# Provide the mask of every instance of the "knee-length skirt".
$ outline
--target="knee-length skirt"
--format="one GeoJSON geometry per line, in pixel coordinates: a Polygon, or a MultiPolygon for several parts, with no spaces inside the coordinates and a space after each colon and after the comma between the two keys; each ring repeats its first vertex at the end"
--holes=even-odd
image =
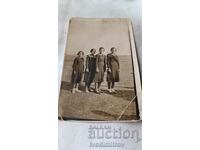
{"type": "Polygon", "coordinates": [[[72,84],[76,84],[81,82],[83,75],[83,73],[81,72],[75,72],[77,73],[72,72],[71,81],[72,84]]]}
{"type": "Polygon", "coordinates": [[[119,67],[117,63],[116,62],[112,62],[114,63],[111,63],[111,71],[109,71],[111,72],[107,71],[107,82],[119,82],[120,78],[119,77],[119,67]]]}
{"type": "Polygon", "coordinates": [[[95,73],[94,82],[103,82],[104,80],[105,64],[103,63],[99,63],[98,68],[99,70],[100,71],[95,73]]]}
{"type": "Polygon", "coordinates": [[[104,80],[104,71],[98,71],[100,72],[96,72],[95,75],[94,82],[103,82],[104,80]]]}
{"type": "Polygon", "coordinates": [[[95,71],[91,71],[89,72],[85,72],[84,77],[84,82],[87,83],[92,83],[95,77],[95,71]]]}

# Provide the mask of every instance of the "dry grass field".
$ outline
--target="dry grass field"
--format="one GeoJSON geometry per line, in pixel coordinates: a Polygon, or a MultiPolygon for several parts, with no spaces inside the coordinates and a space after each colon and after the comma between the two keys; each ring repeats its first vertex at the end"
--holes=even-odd
{"type": "MultiPolygon", "coordinates": [[[[84,92],[84,84],[82,81],[80,88],[82,91],[82,93],[71,94],[71,89],[70,80],[71,76],[73,59],[77,56],[71,55],[66,55],[65,58],[63,71],[62,82],[60,91],[59,104],[59,116],[61,116],[65,119],[75,119],[98,120],[116,120],[124,109],[135,96],[134,85],[133,72],[132,65],[131,56],[119,56],[120,64],[120,82],[116,83],[116,88],[117,94],[111,94],[107,92],[106,72],[105,74],[105,78],[102,84],[101,88],[103,93],[97,94],[93,92],[87,93],[84,92]]],[[[130,120],[137,119],[136,102],[134,101],[128,108],[123,115],[120,120],[130,120]]],[[[91,87],[95,88],[94,87],[94,82],[91,87]]]]}

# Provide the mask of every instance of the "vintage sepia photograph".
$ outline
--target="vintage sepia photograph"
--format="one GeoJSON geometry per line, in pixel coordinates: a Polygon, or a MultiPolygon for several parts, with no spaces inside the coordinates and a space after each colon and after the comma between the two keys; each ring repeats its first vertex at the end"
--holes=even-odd
{"type": "Polygon", "coordinates": [[[58,117],[62,120],[89,120],[102,121],[125,120],[137,120],[141,119],[141,83],[134,40],[133,27],[131,22],[129,19],[121,18],[110,19],[92,18],[71,18],[69,22],[69,26],[66,45],[64,61],[63,66],[62,81],[60,89],[58,109],[58,117]]]}

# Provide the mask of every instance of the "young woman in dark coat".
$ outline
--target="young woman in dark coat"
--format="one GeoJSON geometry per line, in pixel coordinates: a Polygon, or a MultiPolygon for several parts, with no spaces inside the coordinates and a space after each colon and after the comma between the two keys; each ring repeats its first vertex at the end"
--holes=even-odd
{"type": "Polygon", "coordinates": [[[86,59],[86,63],[85,67],[86,66],[84,78],[85,84],[85,90],[88,94],[88,92],[93,90],[90,89],[90,86],[94,79],[96,71],[96,60],[95,55],[96,51],[95,49],[91,49],[90,52],[90,53],[91,54],[87,55],[86,59]]]}
{"type": "Polygon", "coordinates": [[[72,76],[71,81],[73,86],[72,93],[74,94],[76,92],[81,92],[78,88],[82,78],[84,71],[84,60],[83,55],[84,57],[84,53],[83,51],[79,51],[77,54],[77,56],[74,60],[72,67],[73,71],[72,72],[72,76]]]}
{"type": "Polygon", "coordinates": [[[108,66],[107,73],[107,77],[108,87],[108,91],[111,93],[115,92],[114,88],[115,84],[115,82],[119,82],[119,71],[120,67],[119,63],[119,59],[116,53],[117,51],[118,50],[114,47],[111,48],[111,54],[110,52],[107,56],[107,68],[108,66]]]}

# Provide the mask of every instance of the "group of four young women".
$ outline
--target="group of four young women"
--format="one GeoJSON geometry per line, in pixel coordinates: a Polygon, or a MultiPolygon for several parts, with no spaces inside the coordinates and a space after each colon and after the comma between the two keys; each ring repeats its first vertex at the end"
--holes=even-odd
{"type": "Polygon", "coordinates": [[[114,47],[112,47],[109,54],[105,55],[104,56],[105,49],[102,47],[99,48],[99,53],[95,55],[96,51],[95,49],[91,49],[89,55],[87,55],[86,60],[85,67],[84,64],[84,52],[80,50],[77,54],[77,56],[74,60],[72,67],[73,68],[72,75],[72,79],[71,79],[73,86],[72,92],[73,94],[76,92],[82,92],[78,89],[83,75],[84,73],[85,91],[87,93],[93,91],[90,87],[92,82],[95,82],[95,92],[99,94],[101,92],[100,88],[101,84],[104,80],[104,74],[107,70],[107,77],[108,89],[109,93],[113,93],[117,91],[114,90],[115,82],[119,82],[119,70],[120,66],[119,63],[119,59],[116,53],[117,49],[114,47]]]}

